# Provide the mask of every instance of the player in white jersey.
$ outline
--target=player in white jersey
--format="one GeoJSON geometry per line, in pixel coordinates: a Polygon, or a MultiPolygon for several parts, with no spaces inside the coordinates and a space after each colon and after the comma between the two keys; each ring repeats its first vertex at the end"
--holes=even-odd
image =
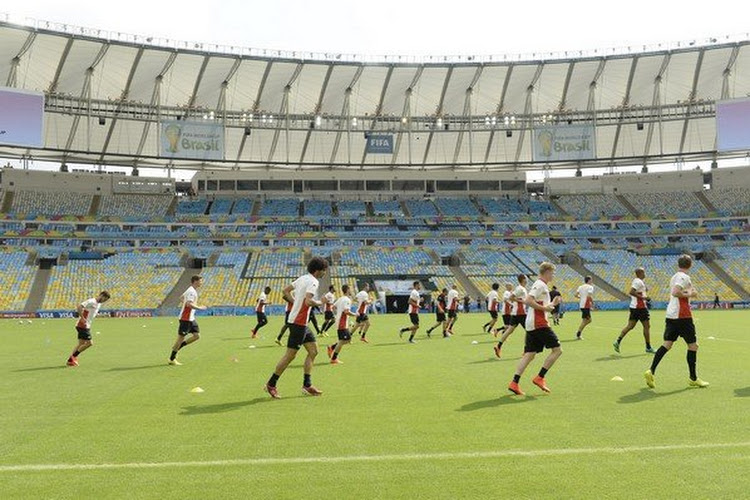
{"type": "Polygon", "coordinates": [[[327,331],[336,323],[335,318],[334,303],[336,302],[335,293],[335,288],[332,284],[325,295],[327,302],[324,307],[324,322],[321,328],[321,332],[323,336],[328,336],[327,331]]]}
{"type": "Polygon", "coordinates": [[[649,388],[655,388],[655,375],[656,369],[663,358],[672,347],[674,342],[681,336],[687,344],[687,362],[689,370],[688,386],[703,388],[710,384],[698,378],[696,373],[697,355],[698,346],[695,327],[692,316],[690,299],[697,297],[697,292],[693,286],[688,272],[692,266],[693,260],[689,255],[683,255],[678,258],[678,272],[671,277],[670,284],[670,299],[667,305],[664,338],[664,343],[655,353],[650,369],[643,374],[649,388]]]}
{"type": "Polygon", "coordinates": [[[348,323],[348,318],[355,315],[351,310],[351,293],[348,285],[343,285],[341,289],[342,295],[333,305],[335,317],[334,321],[337,326],[337,332],[338,340],[334,345],[329,345],[327,349],[328,355],[331,360],[331,364],[338,364],[342,363],[339,358],[340,353],[343,346],[351,342],[351,334],[348,323]]]}
{"type": "Polygon", "coordinates": [[[487,308],[490,315],[490,321],[489,321],[483,325],[483,331],[489,333],[494,331],[494,326],[497,322],[499,307],[500,309],[500,297],[498,292],[499,288],[499,283],[493,283],[491,289],[486,296],[487,304],[487,308]]]}
{"type": "Polygon", "coordinates": [[[202,286],[203,280],[202,276],[198,275],[191,276],[191,285],[182,295],[181,302],[182,302],[177,335],[177,339],[173,345],[171,354],[169,360],[169,365],[182,365],[176,358],[179,350],[199,340],[200,336],[199,326],[195,318],[195,310],[206,310],[207,306],[198,306],[198,294],[197,290],[202,286]],[[188,335],[192,335],[189,339],[185,340],[188,335]]]}
{"type": "Polygon", "coordinates": [[[91,333],[91,323],[98,313],[101,305],[111,298],[109,292],[105,290],[99,293],[96,298],[87,299],[77,306],[77,314],[78,320],[76,323],[77,337],[78,341],[76,346],[66,362],[67,366],[78,366],[78,356],[84,351],[93,345],[91,333]]]}
{"type": "Polygon", "coordinates": [[[368,311],[372,301],[369,295],[370,287],[369,283],[365,283],[362,289],[356,294],[355,299],[357,302],[357,311],[356,324],[351,333],[354,335],[358,330],[360,333],[360,341],[367,343],[366,335],[370,325],[368,311]]]}
{"type": "Polygon", "coordinates": [[[410,331],[409,343],[415,343],[414,337],[419,328],[419,312],[421,305],[421,294],[420,296],[421,284],[419,281],[414,281],[412,290],[410,293],[408,304],[408,312],[411,323],[411,327],[400,328],[399,335],[401,338],[405,332],[410,331]]]}
{"type": "Polygon", "coordinates": [[[594,287],[591,283],[592,279],[591,275],[584,278],[584,284],[579,287],[575,293],[575,297],[579,300],[579,306],[582,316],[582,320],[575,337],[578,340],[583,340],[582,335],[583,330],[592,322],[591,311],[594,305],[593,295],[594,293],[594,287]]]}
{"type": "Polygon", "coordinates": [[[287,301],[292,301],[293,305],[288,317],[289,329],[289,337],[286,352],[277,364],[273,373],[266,385],[265,389],[271,397],[276,399],[280,397],[276,386],[278,380],[288,366],[295,358],[300,348],[304,347],[307,352],[307,356],[304,362],[304,374],[302,390],[307,395],[318,396],[323,393],[313,386],[311,380],[311,373],[318,350],[315,336],[307,326],[309,320],[310,312],[313,307],[324,305],[326,301],[325,296],[320,301],[315,298],[318,292],[319,279],[324,276],[328,266],[327,261],[320,257],[314,257],[308,262],[307,269],[308,273],[298,278],[290,285],[284,288],[283,294],[287,301]]]}
{"type": "Polygon", "coordinates": [[[550,300],[550,295],[548,284],[554,279],[555,265],[548,262],[544,262],[540,265],[538,278],[529,290],[525,302],[529,309],[525,323],[526,337],[524,353],[519,363],[515,374],[507,389],[518,395],[524,394],[519,385],[520,378],[531,361],[546,348],[551,350],[538,374],[532,381],[536,385],[543,391],[549,393],[550,389],[546,384],[545,377],[548,371],[562,354],[560,343],[555,333],[549,326],[547,314],[553,311],[556,303],[550,300]]]}
{"type": "Polygon", "coordinates": [[[268,303],[268,294],[270,294],[272,289],[268,286],[266,286],[263,291],[260,295],[256,302],[256,309],[257,323],[255,327],[253,328],[251,336],[253,339],[257,338],[258,331],[268,323],[268,321],[265,310],[268,303]]]}
{"type": "Polygon", "coordinates": [[[655,353],[650,342],[650,315],[648,305],[649,300],[647,288],[644,281],[645,277],[645,272],[644,268],[640,267],[635,270],[635,277],[632,282],[629,292],[631,298],[628,323],[622,330],[619,336],[613,344],[614,349],[618,354],[620,351],[620,345],[623,339],[637,324],[640,320],[643,328],[643,333],[647,353],[655,353]]]}
{"type": "MultiPolygon", "coordinates": [[[[511,324],[512,313],[513,303],[512,299],[513,295],[513,285],[510,283],[506,283],[502,298],[502,309],[503,329],[503,333],[511,324]]],[[[496,338],[500,330],[501,329],[495,329],[493,333],[496,338]]]]}
{"type": "Polygon", "coordinates": [[[494,348],[495,355],[500,359],[502,346],[518,326],[525,328],[527,314],[526,303],[527,289],[526,291],[527,278],[523,273],[517,276],[518,285],[513,291],[510,298],[512,304],[511,311],[510,325],[506,328],[497,344],[494,348]]]}
{"type": "Polygon", "coordinates": [[[459,302],[459,293],[455,285],[451,285],[451,288],[447,296],[447,308],[448,322],[446,330],[448,336],[452,336],[454,332],[453,331],[453,327],[457,319],[457,315],[459,302]]]}

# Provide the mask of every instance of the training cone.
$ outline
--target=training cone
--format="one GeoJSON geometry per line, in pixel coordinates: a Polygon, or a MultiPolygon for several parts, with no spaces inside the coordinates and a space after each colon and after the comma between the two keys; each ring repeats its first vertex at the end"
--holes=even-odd
{"type": "Polygon", "coordinates": [[[190,390],[191,393],[202,393],[205,391],[200,387],[195,387],[190,390]]]}
{"type": "Polygon", "coordinates": [[[473,345],[477,345],[479,342],[475,340],[476,341],[472,341],[471,344],[473,345]]]}
{"type": "Polygon", "coordinates": [[[255,345],[251,345],[247,347],[250,349],[255,349],[256,347],[255,345]]]}
{"type": "Polygon", "coordinates": [[[619,376],[615,376],[611,378],[611,381],[618,382],[622,382],[623,380],[623,378],[619,376]]]}

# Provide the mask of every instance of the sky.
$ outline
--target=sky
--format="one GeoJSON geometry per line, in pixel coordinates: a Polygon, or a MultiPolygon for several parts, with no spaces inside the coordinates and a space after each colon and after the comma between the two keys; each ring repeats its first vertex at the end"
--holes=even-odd
{"type": "Polygon", "coordinates": [[[696,40],[729,35],[740,35],[750,31],[750,2],[724,1],[685,3],[632,0],[617,2],[570,0],[518,2],[463,0],[459,2],[392,0],[365,1],[323,0],[308,1],[302,0],[223,0],[205,1],[131,0],[127,2],[68,0],[28,0],[0,5],[0,14],[9,14],[15,18],[31,18],[124,33],[180,40],[267,49],[371,55],[491,55],[588,50],[696,40]]]}
{"type": "Polygon", "coordinates": [[[740,34],[750,31],[750,3],[720,0],[684,3],[635,0],[616,2],[569,0],[518,2],[463,0],[459,2],[396,0],[359,1],[346,0],[270,0],[158,1],[130,0],[126,2],[71,0],[28,0],[23,2],[4,2],[0,11],[19,16],[135,34],[200,42],[286,50],[353,53],[368,55],[478,55],[544,52],[630,46],[740,34]]]}

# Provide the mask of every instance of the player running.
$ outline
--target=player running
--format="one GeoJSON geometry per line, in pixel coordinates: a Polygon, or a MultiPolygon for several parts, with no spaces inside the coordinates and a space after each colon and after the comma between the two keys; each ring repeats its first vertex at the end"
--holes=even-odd
{"type": "Polygon", "coordinates": [[[678,272],[671,277],[670,284],[670,299],[667,305],[664,338],[664,343],[655,353],[651,366],[644,374],[647,386],[651,388],[655,388],[655,375],[656,369],[663,358],[672,347],[674,342],[681,336],[687,344],[687,362],[689,370],[688,386],[703,388],[708,387],[709,383],[698,378],[696,373],[697,355],[698,347],[696,333],[691,310],[690,299],[698,296],[697,292],[693,286],[690,277],[687,273],[692,266],[693,260],[689,255],[683,255],[678,258],[678,272]]]}
{"type": "Polygon", "coordinates": [[[327,331],[336,323],[335,319],[334,306],[335,301],[336,301],[334,293],[335,293],[335,288],[332,284],[325,295],[327,301],[324,307],[324,322],[322,326],[321,330],[324,336],[327,336],[327,331]]]}
{"type": "Polygon", "coordinates": [[[557,298],[557,304],[552,312],[553,325],[559,325],[560,323],[562,302],[561,294],[558,290],[556,286],[553,286],[550,292],[550,297],[553,302],[555,302],[557,298]],[[558,300],[557,297],[561,297],[558,300]]]}
{"type": "MultiPolygon", "coordinates": [[[[513,303],[512,299],[513,293],[513,285],[510,283],[505,283],[505,290],[503,293],[503,312],[502,316],[503,322],[503,333],[511,324],[512,311],[513,303]]],[[[493,334],[496,338],[500,329],[495,329],[493,334]]]]}
{"type": "Polygon", "coordinates": [[[195,318],[195,310],[206,310],[207,306],[198,306],[198,294],[197,290],[202,286],[203,280],[202,276],[198,275],[191,276],[191,285],[182,295],[182,304],[177,335],[177,339],[174,344],[169,359],[168,364],[178,366],[182,364],[176,359],[178,351],[200,339],[200,333],[199,326],[195,318]],[[192,336],[187,340],[185,340],[188,335],[192,336]]]}
{"type": "Polygon", "coordinates": [[[257,323],[255,327],[253,328],[251,338],[256,339],[258,334],[258,331],[268,323],[268,321],[265,310],[267,305],[267,295],[271,293],[271,287],[266,286],[263,291],[260,295],[256,302],[256,309],[257,323]]]}
{"type": "Polygon", "coordinates": [[[593,295],[594,289],[591,276],[586,276],[584,279],[584,284],[578,288],[575,294],[575,298],[579,299],[579,307],[581,311],[582,319],[581,323],[576,334],[576,340],[583,340],[582,333],[585,328],[592,322],[591,311],[594,305],[593,295]]]}
{"type": "Polygon", "coordinates": [[[444,338],[450,337],[446,330],[447,325],[446,316],[446,305],[447,289],[443,288],[437,298],[436,303],[436,307],[435,311],[436,315],[436,324],[431,327],[427,330],[427,335],[429,339],[433,330],[442,325],[443,335],[444,338]]]}
{"type": "Polygon", "coordinates": [[[510,325],[505,330],[497,344],[494,348],[495,355],[499,358],[501,357],[501,351],[503,343],[506,342],[509,337],[519,325],[525,329],[527,314],[525,302],[527,295],[526,285],[527,281],[527,277],[520,273],[517,277],[518,284],[512,293],[510,299],[512,302],[510,325]]]}
{"type": "Polygon", "coordinates": [[[547,314],[553,310],[555,305],[550,299],[548,284],[554,279],[555,265],[546,261],[540,265],[538,278],[531,287],[525,301],[526,305],[530,308],[525,324],[526,336],[524,354],[519,363],[515,374],[507,389],[517,395],[525,395],[519,386],[520,378],[537,353],[541,353],[546,348],[551,350],[537,376],[531,382],[547,393],[551,392],[546,383],[545,377],[548,371],[562,354],[560,343],[557,336],[549,326],[547,314]]]}
{"type": "Polygon", "coordinates": [[[614,350],[619,354],[621,342],[628,332],[634,329],[639,320],[642,325],[646,349],[646,352],[651,353],[655,352],[650,343],[650,313],[648,307],[648,292],[644,281],[645,277],[645,272],[644,268],[640,267],[635,270],[635,277],[632,282],[629,294],[631,298],[629,318],[627,324],[622,330],[620,335],[613,344],[614,350]]]}
{"type": "Polygon", "coordinates": [[[313,257],[307,265],[308,273],[300,277],[282,291],[286,300],[294,302],[289,317],[289,337],[286,351],[278,363],[265,388],[271,397],[276,399],[280,398],[276,385],[280,377],[297,354],[300,348],[304,347],[307,352],[307,356],[304,362],[304,371],[302,391],[307,395],[319,396],[323,393],[313,386],[311,380],[311,374],[315,358],[318,352],[315,334],[307,327],[310,311],[313,307],[325,304],[326,299],[324,296],[321,301],[316,300],[314,296],[318,293],[319,279],[324,276],[328,266],[327,261],[320,257],[313,257]]]}
{"type": "Polygon", "coordinates": [[[98,313],[101,305],[111,298],[109,292],[105,290],[99,293],[96,298],[90,298],[84,301],[77,306],[77,312],[78,320],[76,324],[77,336],[78,342],[72,353],[67,360],[67,366],[78,366],[78,356],[84,351],[93,345],[92,336],[90,331],[92,322],[98,313]]]}
{"type": "Polygon", "coordinates": [[[351,333],[354,334],[358,331],[360,331],[360,340],[365,343],[368,343],[366,336],[368,330],[370,326],[369,317],[367,313],[369,307],[372,302],[369,295],[370,286],[369,283],[365,283],[362,290],[357,293],[355,297],[357,301],[357,313],[356,324],[351,333]]]}
{"type": "Polygon", "coordinates": [[[351,310],[351,293],[348,285],[343,285],[341,289],[342,295],[333,306],[335,313],[335,322],[337,329],[338,340],[335,344],[328,346],[327,351],[332,364],[341,364],[339,357],[342,347],[351,342],[351,333],[348,326],[348,318],[355,315],[351,310]]]}
{"type": "Polygon", "coordinates": [[[499,283],[493,283],[486,297],[487,303],[487,309],[490,315],[491,320],[483,325],[483,331],[488,333],[493,332],[496,336],[496,329],[494,329],[498,317],[499,303],[500,298],[498,293],[499,287],[499,283]]]}
{"type": "Polygon", "coordinates": [[[448,319],[446,331],[451,337],[454,334],[453,327],[457,319],[457,315],[459,302],[459,294],[455,285],[451,285],[451,289],[447,295],[447,302],[448,306],[447,313],[448,319]]]}
{"type": "Polygon", "coordinates": [[[412,326],[399,329],[399,336],[402,337],[404,332],[411,331],[411,332],[408,342],[412,344],[416,342],[414,338],[419,328],[419,313],[421,298],[420,294],[421,284],[419,281],[413,281],[413,288],[410,294],[408,305],[408,310],[409,316],[412,326]]]}

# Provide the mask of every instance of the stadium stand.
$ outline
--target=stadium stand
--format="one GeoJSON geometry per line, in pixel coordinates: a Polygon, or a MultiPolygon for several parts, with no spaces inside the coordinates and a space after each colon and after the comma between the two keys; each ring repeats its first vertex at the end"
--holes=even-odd
{"type": "Polygon", "coordinates": [[[99,260],[71,260],[65,265],[54,266],[43,305],[43,309],[63,309],[72,310],[81,301],[94,295],[103,289],[108,289],[113,297],[107,307],[127,309],[156,308],[175,285],[184,269],[180,265],[181,253],[167,250],[136,250],[115,254],[99,260]]]}
{"type": "Polygon", "coordinates": [[[707,209],[692,192],[679,192],[657,193],[646,192],[647,193],[630,194],[626,195],[627,199],[640,214],[651,217],[681,218],[700,217],[707,215],[707,209]]]}
{"type": "Polygon", "coordinates": [[[0,288],[3,292],[0,296],[0,311],[19,311],[23,310],[29,295],[36,271],[36,266],[25,264],[29,256],[26,251],[6,248],[0,249],[0,288]]]}
{"type": "Polygon", "coordinates": [[[580,220],[590,220],[616,218],[630,215],[628,209],[621,204],[615,195],[596,194],[587,194],[585,195],[569,195],[561,196],[555,200],[563,210],[572,216],[580,220]]]}
{"type": "Polygon", "coordinates": [[[165,216],[169,207],[173,200],[173,196],[132,194],[115,194],[113,195],[102,195],[101,202],[98,215],[104,217],[116,217],[126,219],[136,219],[143,220],[158,219],[165,216]]]}
{"type": "Polygon", "coordinates": [[[714,207],[718,210],[720,215],[746,215],[750,213],[750,189],[735,187],[729,188],[721,188],[711,189],[704,192],[705,196],[714,207]]]}
{"type": "Polygon", "coordinates": [[[39,215],[46,215],[50,216],[61,215],[69,215],[80,216],[87,215],[91,206],[92,195],[79,193],[67,192],[25,191],[16,191],[13,201],[11,212],[17,214],[23,214],[28,216],[39,215]]]}
{"type": "Polygon", "coordinates": [[[260,216],[299,216],[299,201],[296,199],[283,198],[285,199],[268,199],[264,200],[259,212],[260,216]]]}

